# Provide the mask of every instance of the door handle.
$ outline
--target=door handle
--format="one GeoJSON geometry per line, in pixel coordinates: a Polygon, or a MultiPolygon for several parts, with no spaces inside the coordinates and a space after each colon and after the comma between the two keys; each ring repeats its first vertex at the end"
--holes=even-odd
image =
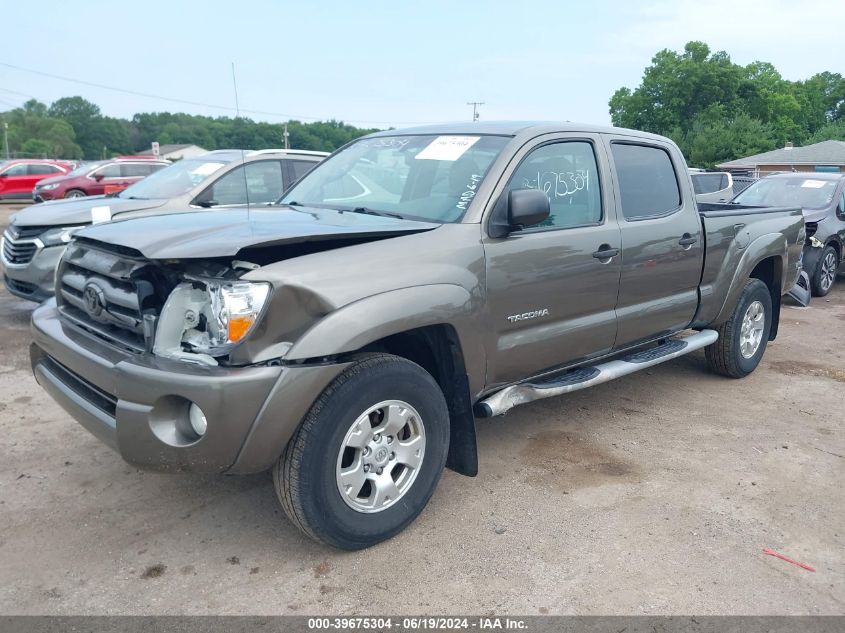
{"type": "Polygon", "coordinates": [[[599,250],[592,253],[593,258],[601,259],[609,259],[615,256],[619,253],[619,249],[610,247],[608,244],[604,244],[599,247],[599,250]]]}
{"type": "Polygon", "coordinates": [[[685,233],[679,241],[678,244],[684,247],[688,247],[692,245],[697,242],[697,238],[692,237],[689,233],[685,233]]]}

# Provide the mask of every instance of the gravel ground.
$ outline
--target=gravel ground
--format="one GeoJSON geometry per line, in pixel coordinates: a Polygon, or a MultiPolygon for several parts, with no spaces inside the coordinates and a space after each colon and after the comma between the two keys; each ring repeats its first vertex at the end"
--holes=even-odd
{"type": "MultiPolygon", "coordinates": [[[[842,614],[845,610],[845,407],[845,281],[825,300],[816,299],[810,308],[784,307],[780,338],[770,346],[758,371],[737,382],[708,374],[701,352],[589,390],[520,407],[502,418],[479,422],[480,475],[472,480],[447,471],[428,508],[410,528],[394,539],[364,552],[343,553],[312,543],[289,524],[277,504],[269,475],[235,477],[151,474],[134,469],[76,424],[35,384],[28,366],[28,322],[32,306],[0,291],[0,605],[1,614],[458,614],[842,614]],[[761,553],[766,546],[814,566],[815,574],[761,553]]],[[[0,208],[1,227],[11,207],[0,208]]]]}

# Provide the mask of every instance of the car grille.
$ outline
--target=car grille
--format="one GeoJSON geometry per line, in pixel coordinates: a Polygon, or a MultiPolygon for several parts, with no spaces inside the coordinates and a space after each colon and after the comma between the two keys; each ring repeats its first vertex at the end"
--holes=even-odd
{"type": "Polygon", "coordinates": [[[152,298],[152,284],[143,280],[143,269],[149,264],[145,260],[100,249],[77,241],[68,249],[59,266],[57,301],[60,312],[65,319],[105,340],[122,348],[135,352],[148,350],[152,342],[154,325],[160,308],[152,298]]]}
{"type": "Polygon", "coordinates": [[[4,276],[4,280],[7,286],[12,290],[19,293],[19,294],[30,295],[34,294],[38,288],[35,284],[12,279],[7,276],[4,276]]]}
{"type": "Polygon", "coordinates": [[[63,365],[45,353],[41,360],[41,364],[58,378],[68,387],[77,394],[96,407],[113,418],[116,416],[117,399],[112,395],[86,380],[81,376],[63,365]]]}
{"type": "Polygon", "coordinates": [[[18,265],[29,263],[33,258],[37,250],[39,245],[33,238],[43,232],[43,228],[34,233],[30,230],[29,234],[19,229],[15,228],[13,233],[12,229],[7,229],[3,236],[3,258],[6,263],[18,265]]]}

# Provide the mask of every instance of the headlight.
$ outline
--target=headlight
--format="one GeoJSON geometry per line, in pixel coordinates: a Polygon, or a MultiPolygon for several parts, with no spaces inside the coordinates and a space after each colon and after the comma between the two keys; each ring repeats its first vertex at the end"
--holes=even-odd
{"type": "Polygon", "coordinates": [[[169,296],[162,310],[156,330],[154,354],[213,364],[217,364],[212,357],[225,355],[233,346],[245,338],[257,321],[269,294],[271,286],[265,282],[210,280],[192,280],[178,285],[169,296]]]}
{"type": "Polygon", "coordinates": [[[53,184],[46,184],[42,185],[40,184],[36,185],[36,190],[42,191],[55,189],[60,185],[57,183],[53,184]]]}
{"type": "Polygon", "coordinates": [[[83,227],[81,226],[75,226],[71,227],[59,227],[48,230],[41,235],[39,239],[43,242],[45,246],[52,246],[61,245],[69,243],[72,238],[72,235],[83,227]]]}

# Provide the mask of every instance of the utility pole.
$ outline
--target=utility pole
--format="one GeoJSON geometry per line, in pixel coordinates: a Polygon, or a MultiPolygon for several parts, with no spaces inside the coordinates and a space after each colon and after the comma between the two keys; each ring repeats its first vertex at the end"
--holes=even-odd
{"type": "Polygon", "coordinates": [[[284,125],[283,139],[284,137],[284,149],[289,149],[289,138],[288,125],[286,122],[284,125]]]}
{"type": "Polygon", "coordinates": [[[9,160],[10,156],[8,140],[8,122],[4,121],[4,142],[5,156],[6,160],[9,160]]]}
{"type": "Polygon", "coordinates": [[[477,122],[480,115],[478,111],[479,106],[485,105],[485,102],[467,102],[467,105],[471,105],[473,108],[473,116],[472,121],[477,122]]]}

